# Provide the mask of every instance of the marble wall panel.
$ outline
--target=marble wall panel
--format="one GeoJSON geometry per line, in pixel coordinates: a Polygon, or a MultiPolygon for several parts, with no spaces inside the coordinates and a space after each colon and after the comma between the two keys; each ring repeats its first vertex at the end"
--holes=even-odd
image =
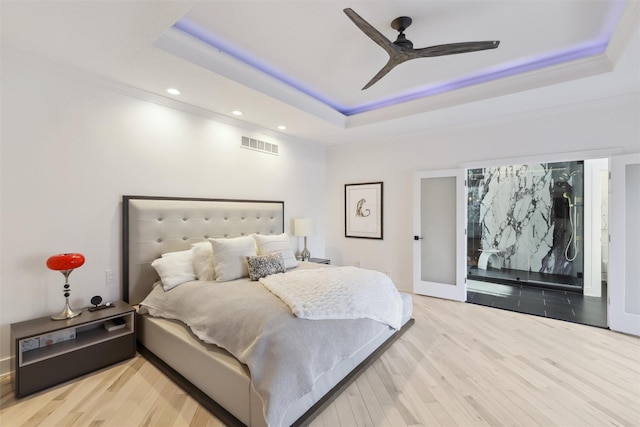
{"type": "Polygon", "coordinates": [[[545,164],[529,164],[487,168],[483,170],[484,177],[480,182],[477,195],[480,200],[480,222],[482,226],[482,249],[501,249],[504,268],[532,271],[541,271],[542,261],[553,245],[553,233],[554,225],[550,217],[552,205],[550,189],[553,183],[551,172],[545,164]]]}

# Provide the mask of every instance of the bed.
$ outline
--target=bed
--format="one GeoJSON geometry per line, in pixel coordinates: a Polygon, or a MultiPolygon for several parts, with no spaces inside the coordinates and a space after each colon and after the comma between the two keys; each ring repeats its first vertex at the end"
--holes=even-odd
{"type": "MultiPolygon", "coordinates": [[[[410,296],[401,293],[401,317],[396,329],[370,319],[328,320],[312,320],[296,319],[283,301],[273,296],[274,289],[266,287],[270,278],[310,274],[332,274],[348,267],[329,267],[300,261],[286,273],[262,278],[257,282],[244,277],[213,286],[198,279],[166,291],[159,279],[157,267],[164,254],[184,253],[202,242],[239,241],[248,236],[262,236],[270,242],[285,234],[284,202],[133,196],[123,196],[123,294],[126,301],[139,307],[135,318],[139,351],[227,425],[246,425],[252,427],[306,425],[332,401],[361,372],[412,324],[410,296]],[[355,349],[344,350],[348,356],[337,356],[328,369],[313,373],[312,387],[293,392],[292,397],[278,407],[275,403],[278,394],[266,399],[261,380],[271,375],[251,375],[251,361],[247,366],[244,352],[235,356],[220,346],[202,341],[196,334],[201,335],[201,330],[192,324],[190,318],[183,321],[162,316],[152,312],[156,307],[153,296],[194,295],[192,290],[197,288],[216,293],[205,299],[213,302],[230,289],[237,289],[236,280],[248,292],[254,292],[262,299],[256,306],[264,307],[265,316],[271,316],[271,310],[290,314],[282,322],[316,328],[324,322],[330,330],[342,330],[345,335],[352,329],[366,327],[366,333],[355,349]],[[277,418],[273,418],[269,405],[279,408],[277,418]]],[[[286,352],[271,357],[277,359],[296,353],[283,342],[254,355],[250,361],[260,360],[277,351],[286,352]]],[[[251,331],[251,326],[243,319],[238,330],[251,331]]],[[[300,328],[299,335],[316,334],[300,328]]],[[[278,371],[274,368],[273,375],[277,384],[278,371]]],[[[220,333],[220,329],[213,328],[212,334],[220,333]]],[[[309,348],[316,354],[325,354],[309,348]]],[[[296,347],[306,348],[308,343],[296,347]]],[[[216,310],[225,308],[221,304],[216,310]]]]}

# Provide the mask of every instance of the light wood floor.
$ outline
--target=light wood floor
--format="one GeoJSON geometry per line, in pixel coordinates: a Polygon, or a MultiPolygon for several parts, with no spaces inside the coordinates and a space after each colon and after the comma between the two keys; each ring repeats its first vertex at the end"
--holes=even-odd
{"type": "MultiPolygon", "coordinates": [[[[596,328],[473,305],[414,296],[415,325],[323,412],[311,425],[319,427],[372,426],[612,426],[640,426],[640,339],[596,328]]],[[[68,383],[17,401],[13,397],[12,386],[7,375],[1,381],[0,426],[216,426],[223,425],[142,357],[138,357],[68,383]]]]}

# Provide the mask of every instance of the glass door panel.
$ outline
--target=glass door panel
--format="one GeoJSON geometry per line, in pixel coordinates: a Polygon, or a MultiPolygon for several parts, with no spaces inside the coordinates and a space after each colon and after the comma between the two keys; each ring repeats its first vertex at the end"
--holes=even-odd
{"type": "Polygon", "coordinates": [[[462,301],[466,301],[465,268],[465,226],[466,208],[463,170],[450,170],[417,173],[414,178],[414,229],[416,233],[414,237],[414,293],[462,301]]]}

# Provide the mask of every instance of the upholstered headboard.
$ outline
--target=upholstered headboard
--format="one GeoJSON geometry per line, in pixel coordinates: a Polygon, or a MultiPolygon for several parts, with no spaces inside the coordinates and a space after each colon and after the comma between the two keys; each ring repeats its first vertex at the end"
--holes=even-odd
{"type": "Polygon", "coordinates": [[[208,238],[235,237],[256,233],[261,234],[279,234],[284,232],[284,201],[258,201],[132,196],[123,196],[123,299],[131,304],[137,304],[145,298],[158,278],[157,274],[151,265],[152,261],[167,252],[189,249],[191,244],[208,238]]]}

